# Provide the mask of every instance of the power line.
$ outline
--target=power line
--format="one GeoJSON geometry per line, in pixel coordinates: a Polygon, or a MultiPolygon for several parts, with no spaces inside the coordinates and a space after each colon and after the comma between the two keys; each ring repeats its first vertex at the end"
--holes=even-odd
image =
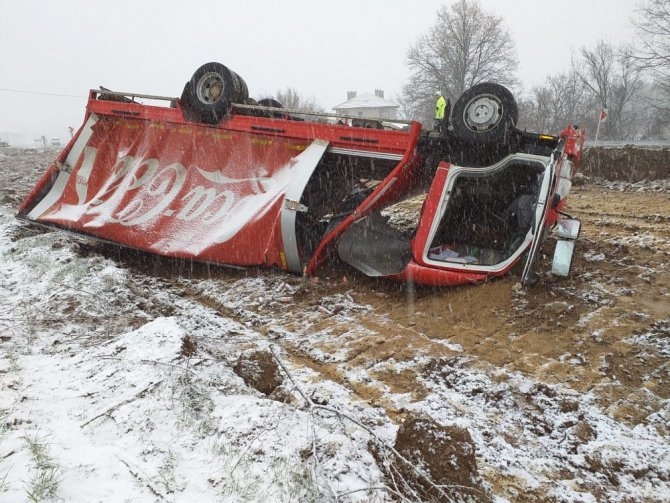
{"type": "Polygon", "coordinates": [[[52,93],[33,91],[20,90],[14,89],[0,88],[0,91],[11,92],[26,94],[41,95],[61,97],[76,98],[86,98],[86,96],[74,95],[62,94],[52,93]]]}

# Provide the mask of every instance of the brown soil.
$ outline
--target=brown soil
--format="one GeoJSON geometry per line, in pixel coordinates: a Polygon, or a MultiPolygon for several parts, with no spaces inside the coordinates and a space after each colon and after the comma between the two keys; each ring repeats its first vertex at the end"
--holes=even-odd
{"type": "Polygon", "coordinates": [[[643,180],[667,180],[670,176],[670,148],[659,148],[653,149],[646,147],[638,147],[631,145],[627,145],[619,147],[590,147],[585,150],[579,170],[587,176],[593,176],[610,180],[621,180],[631,182],[637,182],[643,180]]]}
{"type": "Polygon", "coordinates": [[[283,382],[278,365],[270,352],[266,351],[253,351],[241,355],[233,368],[236,374],[240,376],[248,386],[252,387],[266,395],[272,394],[283,382]]]}
{"type": "Polygon", "coordinates": [[[198,350],[197,346],[197,342],[187,335],[182,339],[182,343],[180,353],[181,356],[188,358],[194,356],[198,350]]]}
{"type": "Polygon", "coordinates": [[[423,414],[414,414],[407,418],[400,427],[396,439],[395,448],[411,465],[404,463],[398,463],[398,471],[426,501],[445,502],[475,502],[491,500],[481,485],[481,480],[477,470],[475,453],[476,447],[468,430],[455,426],[442,426],[423,414]],[[430,485],[415,472],[417,466],[436,484],[443,488],[439,491],[434,485],[430,485]]]}
{"type": "MultiPolygon", "coordinates": [[[[277,308],[266,304],[233,313],[242,323],[267,315],[274,320],[269,327],[258,321],[262,334],[282,328],[304,337],[327,333],[308,343],[279,338],[275,339],[294,366],[304,366],[318,373],[319,379],[333,380],[347,387],[355,398],[382,409],[400,424],[410,412],[392,396],[404,395],[412,402],[427,397],[426,381],[439,379],[432,369],[465,365],[502,381],[511,372],[518,372],[543,384],[528,394],[529,411],[534,407],[534,395],[553,397],[552,384],[574,389],[575,399],[556,398],[562,412],[580,411],[580,395],[589,393],[610,417],[631,427],[650,424],[670,440],[670,430],[661,423],[648,421],[670,396],[670,355],[663,345],[670,337],[670,194],[666,193],[624,192],[590,185],[575,187],[568,202],[568,211],[583,220],[571,277],[561,280],[544,275],[538,286],[521,290],[518,271],[484,285],[446,289],[418,288],[367,278],[343,267],[333,267],[314,281],[287,277],[281,280],[300,287],[277,321],[277,308]],[[349,295],[356,303],[371,306],[367,311],[337,314],[338,308],[323,300],[333,295],[349,295]],[[351,378],[363,372],[369,379],[351,378]]],[[[530,488],[515,478],[488,472],[485,477],[495,492],[515,501],[544,500],[545,488],[530,488]]],[[[566,430],[575,446],[588,441],[596,433],[587,422],[581,422],[566,430]]],[[[541,437],[552,430],[540,414],[534,426],[541,437]]],[[[541,271],[550,270],[550,245],[539,263],[541,271]]],[[[612,485],[617,476],[602,470],[612,485]]],[[[517,442],[513,431],[505,441],[517,442]]],[[[472,396],[489,391],[473,389],[472,396]]],[[[555,477],[573,477],[569,472],[555,477]]]]}
{"type": "MultiPolygon", "coordinates": [[[[670,317],[670,221],[656,216],[670,215],[670,194],[660,194],[615,192],[591,186],[576,187],[570,197],[568,210],[582,220],[583,225],[571,277],[559,280],[546,278],[533,288],[518,290],[518,273],[483,285],[449,289],[407,288],[384,282],[376,282],[347,271],[347,282],[343,283],[335,270],[318,285],[312,287],[304,298],[294,300],[301,305],[317,305],[321,296],[349,290],[356,301],[373,305],[372,313],[355,320],[371,332],[368,336],[349,340],[335,335],[331,345],[339,347],[344,343],[350,352],[345,367],[375,365],[374,377],[397,393],[409,393],[418,399],[426,393],[410,372],[383,371],[380,362],[410,360],[422,355],[437,358],[456,354],[443,343],[459,344],[466,355],[474,357],[475,365],[487,365],[521,372],[543,382],[565,384],[580,392],[595,390],[606,408],[616,417],[634,425],[656,410],[656,401],[670,397],[669,357],[648,346],[642,346],[627,340],[631,335],[647,332],[670,317]]],[[[344,334],[349,327],[336,317],[324,317],[311,330],[331,329],[344,334]]],[[[331,368],[341,368],[343,363],[317,361],[310,364],[332,377],[338,375],[331,368]]],[[[551,267],[548,253],[539,267],[546,272],[551,267]]],[[[362,396],[376,402],[378,397],[361,389],[362,396]]],[[[285,325],[290,328],[301,322],[290,316],[285,325]]],[[[323,351],[335,350],[324,345],[323,351]]]]}

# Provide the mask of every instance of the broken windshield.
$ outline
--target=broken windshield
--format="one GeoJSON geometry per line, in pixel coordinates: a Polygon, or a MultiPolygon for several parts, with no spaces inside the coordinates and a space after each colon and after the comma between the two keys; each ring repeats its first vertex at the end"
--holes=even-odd
{"type": "Polygon", "coordinates": [[[434,226],[426,258],[431,261],[488,266],[496,266],[508,260],[527,242],[539,193],[545,158],[525,156],[509,158],[489,169],[474,170],[453,167],[453,174],[445,187],[440,218],[434,226]]]}

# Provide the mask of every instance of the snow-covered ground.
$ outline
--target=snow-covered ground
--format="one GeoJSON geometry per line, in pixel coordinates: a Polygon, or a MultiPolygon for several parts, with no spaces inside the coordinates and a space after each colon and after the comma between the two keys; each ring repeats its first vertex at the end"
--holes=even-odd
{"type": "MultiPolygon", "coordinates": [[[[64,235],[56,231],[11,241],[22,228],[6,207],[0,212],[0,254],[4,270],[0,279],[2,343],[0,406],[4,428],[0,445],[2,491],[0,500],[24,502],[47,472],[53,475],[55,501],[149,501],[156,499],[187,501],[321,501],[320,493],[333,495],[383,484],[380,472],[368,450],[366,432],[328,417],[311,414],[300,405],[270,399],[248,387],[231,367],[242,349],[266,346],[272,342],[251,327],[232,321],[170,289],[153,278],[135,278],[106,259],[76,256],[64,235]],[[198,355],[182,356],[182,342],[187,336],[198,343],[198,355]],[[48,461],[41,466],[29,447],[33,442],[42,446],[48,461]],[[314,446],[319,458],[318,462],[305,461],[314,446]]],[[[392,441],[394,426],[375,409],[354,406],[346,389],[329,382],[316,385],[310,372],[295,369],[303,390],[328,392],[330,404],[374,424],[378,435],[392,441]]],[[[368,500],[364,492],[349,496],[349,500],[368,500]]]]}

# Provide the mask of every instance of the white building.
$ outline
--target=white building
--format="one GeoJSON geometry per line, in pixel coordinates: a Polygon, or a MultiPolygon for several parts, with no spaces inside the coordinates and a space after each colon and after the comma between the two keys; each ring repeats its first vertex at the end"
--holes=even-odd
{"type": "Polygon", "coordinates": [[[386,119],[391,121],[396,119],[399,105],[385,99],[383,90],[377,89],[374,94],[364,93],[357,95],[357,91],[351,91],[347,92],[347,101],[344,102],[334,107],[336,114],[349,116],[354,118],[359,117],[364,117],[386,119]]]}

